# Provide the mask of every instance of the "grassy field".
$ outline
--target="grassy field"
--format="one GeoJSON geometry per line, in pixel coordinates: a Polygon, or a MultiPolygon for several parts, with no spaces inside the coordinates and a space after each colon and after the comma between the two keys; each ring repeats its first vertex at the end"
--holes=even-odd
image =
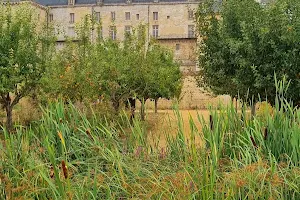
{"type": "Polygon", "coordinates": [[[0,199],[300,199],[300,169],[299,164],[300,152],[299,148],[300,140],[300,112],[292,107],[282,98],[273,109],[267,106],[253,118],[245,117],[245,110],[237,112],[232,104],[219,110],[201,111],[180,111],[176,108],[172,111],[161,111],[156,115],[148,111],[147,122],[142,122],[137,119],[131,123],[124,113],[117,119],[106,120],[95,113],[85,114],[71,104],[65,105],[60,102],[50,104],[43,111],[42,118],[29,126],[16,128],[16,132],[9,134],[4,130],[3,139],[0,145],[0,199]],[[213,123],[208,123],[210,117],[213,123]]]}
{"type": "MultiPolygon", "coordinates": [[[[174,137],[177,135],[178,121],[175,110],[159,110],[156,115],[151,109],[147,113],[146,123],[147,125],[147,131],[149,135],[149,142],[153,145],[157,140],[160,147],[165,147],[167,144],[167,135],[174,137]]],[[[190,141],[191,137],[191,133],[190,120],[193,120],[197,129],[201,131],[202,127],[198,119],[198,116],[202,116],[208,123],[209,119],[210,111],[208,110],[180,110],[179,113],[182,119],[183,131],[185,138],[190,141]]],[[[195,139],[198,146],[201,144],[201,139],[198,134],[195,139]]]]}

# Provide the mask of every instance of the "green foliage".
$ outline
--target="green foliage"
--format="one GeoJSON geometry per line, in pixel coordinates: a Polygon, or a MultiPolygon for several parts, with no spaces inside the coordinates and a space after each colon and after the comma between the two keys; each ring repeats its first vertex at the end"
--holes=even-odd
{"type": "Polygon", "coordinates": [[[48,64],[47,75],[44,79],[44,91],[46,95],[54,97],[61,96],[64,100],[79,101],[94,101],[101,96],[110,101],[116,112],[118,112],[122,103],[129,98],[137,98],[146,100],[150,98],[156,99],[161,98],[171,98],[180,94],[181,88],[181,74],[179,70],[179,65],[174,61],[173,56],[170,51],[153,42],[148,42],[146,36],[146,29],[145,25],[140,25],[133,30],[132,34],[126,34],[123,42],[115,41],[99,37],[95,40],[91,35],[91,31],[97,26],[96,30],[101,30],[101,23],[95,25],[92,17],[86,16],[77,28],[78,43],[68,42],[66,45],[48,64]]]}
{"type": "Polygon", "coordinates": [[[184,131],[184,124],[179,109],[174,110],[178,123],[176,133],[166,132],[167,141],[165,146],[151,145],[143,124],[136,119],[131,124],[127,118],[123,118],[123,125],[127,124],[129,129],[108,123],[102,123],[96,114],[89,118],[72,104],[67,105],[60,101],[48,105],[43,111],[43,117],[32,127],[19,127],[15,134],[9,134],[4,130],[4,140],[0,142],[0,163],[1,175],[0,198],[5,199],[35,198],[42,199],[117,199],[121,198],[138,199],[296,199],[300,198],[299,159],[300,152],[299,145],[299,111],[294,109],[287,102],[283,95],[286,88],[284,81],[276,82],[277,92],[276,105],[272,114],[265,112],[265,118],[258,117],[250,118],[244,117],[231,105],[218,111],[211,110],[213,124],[208,124],[199,113],[198,120],[201,124],[202,130],[198,130],[195,121],[190,117],[189,124],[191,132],[189,138],[184,131]],[[195,141],[195,137],[203,137],[203,143],[199,145],[195,141]],[[268,127],[268,134],[263,130],[268,127]]]}
{"type": "Polygon", "coordinates": [[[274,73],[279,77],[287,76],[291,81],[291,86],[287,96],[297,104],[300,99],[299,92],[299,56],[296,56],[300,49],[299,43],[297,41],[300,35],[300,19],[298,11],[300,7],[299,1],[293,0],[285,0],[275,1],[264,6],[252,0],[246,1],[230,0],[224,2],[218,6],[210,1],[208,3],[200,5],[197,14],[198,33],[202,39],[199,50],[202,53],[199,58],[201,67],[202,66],[198,80],[199,84],[210,88],[213,93],[220,94],[228,94],[234,97],[239,97],[247,101],[253,97],[255,101],[268,97],[271,103],[274,105],[275,93],[275,87],[273,83],[274,73]],[[215,7],[218,7],[219,12],[215,13],[215,7]]]}
{"type": "Polygon", "coordinates": [[[48,51],[51,46],[52,37],[51,30],[48,26],[44,25],[38,21],[38,16],[33,9],[29,7],[25,4],[16,8],[12,7],[8,4],[1,4],[0,7],[0,103],[5,107],[7,115],[7,128],[12,128],[12,118],[11,113],[12,109],[19,101],[22,98],[35,90],[38,85],[41,78],[44,74],[45,70],[45,62],[49,56],[48,51]]]}

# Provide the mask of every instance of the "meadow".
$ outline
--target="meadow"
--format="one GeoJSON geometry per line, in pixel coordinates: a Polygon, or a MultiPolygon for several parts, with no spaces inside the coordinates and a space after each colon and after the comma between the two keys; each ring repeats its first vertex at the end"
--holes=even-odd
{"type": "Polygon", "coordinates": [[[168,123],[164,123],[163,134],[154,136],[150,130],[149,123],[141,121],[137,118],[131,122],[125,112],[116,119],[107,119],[95,112],[87,113],[82,111],[72,104],[65,104],[60,101],[49,103],[43,110],[42,118],[28,126],[19,126],[14,133],[8,133],[3,127],[2,140],[0,146],[0,199],[300,199],[300,169],[299,165],[300,125],[300,112],[291,105],[284,97],[281,89],[277,94],[275,107],[265,106],[257,112],[256,116],[250,118],[246,113],[246,108],[237,111],[234,105],[230,104],[217,110],[212,108],[204,117],[200,112],[188,119],[188,123],[184,123],[186,116],[182,118],[182,113],[175,105],[172,116],[176,119],[176,124],[168,127],[168,123]]]}

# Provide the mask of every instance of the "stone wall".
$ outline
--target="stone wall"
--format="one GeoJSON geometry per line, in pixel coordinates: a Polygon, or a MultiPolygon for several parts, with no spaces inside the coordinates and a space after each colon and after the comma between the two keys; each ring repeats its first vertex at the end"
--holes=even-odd
{"type": "MultiPolygon", "coordinates": [[[[124,40],[125,26],[130,26],[135,27],[139,24],[147,24],[149,28],[148,30],[149,36],[152,36],[152,25],[159,25],[159,36],[165,37],[172,36],[188,36],[188,25],[195,25],[194,20],[188,17],[189,10],[196,10],[198,4],[185,2],[181,3],[159,3],[151,3],[145,4],[141,3],[137,4],[123,4],[95,5],[86,5],[64,6],[51,6],[50,12],[53,16],[53,20],[59,28],[63,29],[65,33],[70,36],[74,36],[72,34],[68,34],[68,28],[74,26],[74,24],[70,24],[70,13],[75,13],[75,24],[80,23],[83,17],[88,14],[91,15],[96,12],[100,12],[101,21],[103,28],[103,37],[109,37],[109,26],[116,26],[117,32],[117,39],[124,40]],[[158,20],[153,20],[153,12],[158,12],[158,20]],[[130,20],[126,20],[125,16],[125,12],[130,12],[130,20]],[[111,21],[111,12],[115,12],[115,20],[111,21]],[[137,14],[139,15],[139,19],[137,19],[137,14]]],[[[63,39],[63,35],[60,33],[60,39],[63,39]]]]}
{"type": "MultiPolygon", "coordinates": [[[[206,109],[210,107],[211,106],[217,108],[220,104],[226,105],[231,102],[231,100],[230,96],[226,95],[214,96],[211,94],[198,87],[197,86],[195,78],[192,76],[189,76],[185,77],[181,96],[179,102],[179,108],[182,109],[188,110],[193,109],[206,109]]],[[[174,104],[174,100],[160,99],[159,98],[158,105],[158,109],[172,109],[172,105],[174,104]]],[[[154,109],[154,103],[155,102],[147,100],[146,105],[147,109],[154,109]]],[[[138,104],[139,108],[140,104],[138,104]]]]}

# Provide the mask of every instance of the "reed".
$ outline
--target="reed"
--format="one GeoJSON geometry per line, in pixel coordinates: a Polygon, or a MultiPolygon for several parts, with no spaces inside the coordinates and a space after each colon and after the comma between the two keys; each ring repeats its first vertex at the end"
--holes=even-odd
{"type": "Polygon", "coordinates": [[[0,199],[157,199],[300,199],[300,169],[299,165],[300,153],[300,112],[291,105],[284,97],[285,86],[283,82],[278,82],[278,95],[272,113],[267,110],[257,117],[251,118],[243,114],[247,111],[237,111],[234,105],[229,105],[218,110],[211,109],[209,122],[204,119],[199,112],[197,119],[202,125],[202,129],[198,130],[195,121],[190,117],[188,124],[184,124],[179,110],[175,106],[174,111],[177,122],[176,134],[165,131],[167,142],[162,148],[157,142],[152,142],[145,128],[145,122],[134,119],[132,123],[124,113],[117,124],[100,118],[95,114],[88,116],[71,104],[65,104],[60,101],[50,104],[43,110],[43,118],[30,127],[18,127],[15,134],[8,134],[4,128],[4,141],[0,143],[0,199]],[[195,137],[202,137],[203,145],[196,144],[195,137]],[[186,125],[190,126],[189,139],[184,132],[186,125]]]}

